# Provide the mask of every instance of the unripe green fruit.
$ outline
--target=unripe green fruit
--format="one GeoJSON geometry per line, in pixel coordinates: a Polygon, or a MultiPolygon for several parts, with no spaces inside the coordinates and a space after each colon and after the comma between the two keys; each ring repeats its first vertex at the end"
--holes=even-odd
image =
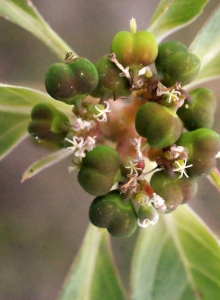
{"type": "Polygon", "coordinates": [[[90,94],[94,97],[98,97],[107,99],[122,96],[126,96],[130,95],[131,91],[130,90],[130,85],[128,79],[124,77],[118,76],[121,72],[117,66],[112,62],[110,60],[108,56],[109,55],[106,55],[102,57],[95,63],[95,66],[98,72],[99,80],[98,85],[94,91],[90,94]]]}
{"type": "Polygon", "coordinates": [[[117,175],[121,176],[120,175],[120,158],[118,152],[114,149],[108,146],[97,146],[92,150],[88,152],[84,158],[82,158],[82,162],[80,170],[78,174],[78,180],[83,189],[90,194],[97,196],[103,195],[109,192],[114,183],[117,182],[117,175]]]}
{"type": "Polygon", "coordinates": [[[141,205],[138,211],[138,215],[137,215],[141,222],[142,221],[146,220],[153,221],[154,221],[156,216],[158,215],[158,214],[155,208],[150,204],[151,205],[146,204],[145,205],[141,205]]]}
{"type": "Polygon", "coordinates": [[[66,136],[68,132],[68,128],[69,122],[67,116],[60,111],[56,109],[53,105],[46,103],[39,103],[33,107],[31,114],[32,121],[30,123],[28,127],[28,132],[33,136],[42,140],[50,141],[55,142],[61,142],[66,136]]]}
{"type": "Polygon", "coordinates": [[[88,60],[84,58],[76,58],[67,63],[58,63],[52,64],[49,68],[46,73],[45,82],[45,86],[48,93],[53,99],[59,100],[67,104],[73,105],[78,101],[82,100],[95,89],[98,83],[98,74],[96,69],[94,65],[88,60]]]}
{"type": "Polygon", "coordinates": [[[214,94],[211,90],[204,88],[198,88],[193,90],[189,93],[191,97],[191,101],[185,101],[184,105],[178,109],[177,113],[183,122],[186,129],[190,131],[201,128],[211,128],[213,124],[214,120],[214,114],[216,107],[216,99],[214,94]]]}
{"type": "Polygon", "coordinates": [[[158,56],[155,62],[155,65],[157,69],[160,80],[164,85],[168,87],[173,86],[176,82],[180,82],[182,86],[186,85],[194,80],[198,73],[200,68],[200,59],[194,54],[188,52],[186,47],[182,44],[176,41],[169,41],[171,42],[166,42],[160,45],[158,49],[158,56]]]}
{"type": "Polygon", "coordinates": [[[113,190],[105,195],[95,198],[90,207],[89,212],[89,218],[92,224],[98,227],[103,228],[107,228],[108,232],[113,236],[123,238],[128,237],[134,233],[137,228],[137,217],[135,209],[133,205],[132,201],[127,201],[125,202],[122,196],[118,190],[113,190]]]}
{"type": "Polygon", "coordinates": [[[172,110],[167,107],[158,104],[154,102],[148,102],[140,107],[136,115],[135,123],[136,129],[139,135],[146,138],[148,142],[151,147],[160,149],[171,145],[176,142],[182,132],[183,126],[182,122],[176,114],[172,110]]]}
{"type": "Polygon", "coordinates": [[[113,39],[111,46],[111,52],[115,54],[117,59],[122,65],[126,67],[128,66],[132,69],[140,69],[144,67],[149,65],[154,62],[157,56],[158,52],[158,47],[157,42],[153,34],[144,30],[140,30],[142,31],[134,32],[122,31],[117,33],[113,39]]]}
{"type": "Polygon", "coordinates": [[[185,177],[179,178],[179,173],[175,173],[173,177],[170,177],[168,173],[164,170],[161,170],[154,173],[151,179],[150,184],[154,191],[165,200],[166,208],[166,213],[170,212],[176,209],[180,203],[182,204],[188,201],[193,197],[194,197],[197,192],[197,183],[196,179],[192,177],[190,178],[185,177]]]}
{"type": "Polygon", "coordinates": [[[208,175],[216,165],[216,160],[215,155],[219,152],[220,148],[220,135],[210,129],[205,128],[201,128],[190,132],[183,133],[180,137],[176,144],[185,148],[188,152],[188,158],[187,163],[194,165],[186,170],[189,176],[201,176],[208,175]]]}

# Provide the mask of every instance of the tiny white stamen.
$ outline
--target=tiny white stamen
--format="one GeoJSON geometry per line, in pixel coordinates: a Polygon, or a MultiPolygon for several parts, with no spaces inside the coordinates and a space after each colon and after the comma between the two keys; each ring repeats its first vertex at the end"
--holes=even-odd
{"type": "Polygon", "coordinates": [[[142,220],[141,221],[138,217],[137,222],[138,226],[143,227],[141,228],[146,228],[150,225],[155,225],[157,223],[159,218],[159,214],[155,214],[155,216],[153,220],[146,219],[142,220]]]}
{"type": "Polygon", "coordinates": [[[186,172],[185,169],[193,166],[193,164],[188,165],[188,166],[186,165],[187,161],[187,159],[182,159],[184,160],[176,160],[174,163],[174,165],[177,165],[177,168],[174,168],[173,171],[175,172],[179,172],[181,173],[179,178],[183,178],[182,177],[184,174],[187,178],[189,177],[186,172]]]}
{"type": "Polygon", "coordinates": [[[98,122],[107,122],[107,117],[106,113],[111,112],[110,108],[109,110],[110,105],[109,105],[108,101],[104,101],[105,104],[106,102],[106,108],[102,109],[98,109],[100,108],[96,105],[95,108],[99,113],[92,116],[97,119],[98,122]]]}
{"type": "Polygon", "coordinates": [[[135,161],[130,161],[126,164],[128,165],[125,165],[125,168],[130,169],[130,174],[128,175],[131,175],[135,173],[136,174],[138,174],[138,170],[142,170],[143,169],[139,168],[136,167],[138,163],[133,162],[135,161]]]}

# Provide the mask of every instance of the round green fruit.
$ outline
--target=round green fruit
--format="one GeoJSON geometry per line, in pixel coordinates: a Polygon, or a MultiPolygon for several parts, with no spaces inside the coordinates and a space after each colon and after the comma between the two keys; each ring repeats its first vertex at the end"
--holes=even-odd
{"type": "Polygon", "coordinates": [[[45,86],[48,93],[53,99],[59,100],[67,104],[74,105],[78,101],[82,100],[95,89],[98,83],[98,74],[96,69],[94,65],[88,60],[84,58],[76,58],[66,63],[58,63],[52,64],[49,68],[46,73],[45,82],[45,86]]]}
{"type": "Polygon", "coordinates": [[[188,52],[186,47],[183,44],[176,41],[170,41],[164,43],[159,46],[158,51],[158,56],[155,62],[156,70],[157,68],[159,78],[163,85],[169,87],[173,86],[177,82],[181,83],[181,87],[193,81],[197,76],[200,69],[200,59],[194,54],[188,52]]]}
{"type": "Polygon", "coordinates": [[[99,97],[107,100],[111,98],[116,98],[122,96],[127,96],[131,94],[130,87],[130,85],[128,79],[119,75],[121,72],[117,66],[112,62],[110,60],[107,54],[101,58],[95,63],[95,66],[98,72],[99,80],[98,85],[91,95],[98,98],[99,97]]]}
{"type": "Polygon", "coordinates": [[[187,174],[190,176],[201,176],[208,175],[216,165],[216,156],[220,149],[220,137],[217,133],[210,129],[206,128],[201,128],[190,132],[186,132],[182,134],[176,143],[178,146],[182,146],[186,149],[188,153],[188,157],[187,162],[188,164],[192,164],[193,166],[187,169],[187,174]]]}
{"type": "Polygon", "coordinates": [[[135,123],[136,129],[139,135],[146,138],[149,144],[153,148],[157,148],[159,149],[164,148],[176,142],[182,132],[183,128],[182,122],[176,114],[172,110],[167,107],[158,104],[154,102],[148,102],[140,107],[136,115],[135,123]]]}
{"type": "Polygon", "coordinates": [[[156,194],[160,195],[164,199],[166,206],[166,213],[170,212],[176,209],[180,203],[181,204],[188,202],[192,197],[194,197],[197,192],[197,188],[198,188],[196,179],[192,177],[190,178],[185,177],[179,178],[180,175],[176,172],[172,178],[169,174],[165,170],[161,170],[154,173],[151,179],[150,184],[156,194]]]}
{"type": "Polygon", "coordinates": [[[216,99],[214,94],[211,90],[204,88],[198,88],[193,90],[189,93],[191,97],[190,101],[185,101],[184,105],[178,109],[177,113],[183,122],[186,129],[190,131],[195,130],[201,128],[211,128],[213,124],[214,120],[214,113],[216,109],[216,99]]]}
{"type": "Polygon", "coordinates": [[[135,209],[133,205],[132,201],[124,201],[123,197],[118,190],[113,190],[105,195],[101,196],[95,198],[90,207],[89,212],[89,218],[92,224],[100,228],[107,228],[108,232],[113,236],[123,238],[128,237],[134,233],[137,228],[137,217],[135,209]]]}
{"type": "Polygon", "coordinates": [[[92,150],[86,153],[86,157],[82,158],[82,162],[80,170],[78,174],[78,180],[83,189],[91,195],[100,196],[108,193],[111,188],[117,180],[121,173],[120,170],[120,158],[118,152],[114,149],[108,146],[100,146],[102,145],[96,147],[92,150]]]}
{"type": "Polygon", "coordinates": [[[28,132],[33,136],[38,139],[43,140],[54,142],[59,142],[63,141],[66,136],[68,132],[69,126],[69,121],[66,115],[60,111],[56,109],[53,105],[46,103],[40,103],[36,105],[32,108],[31,116],[32,120],[28,126],[28,132]]]}
{"type": "Polygon", "coordinates": [[[157,57],[158,51],[158,47],[157,42],[153,34],[144,30],[140,30],[142,31],[134,32],[122,31],[117,33],[113,39],[111,46],[111,52],[115,53],[117,60],[125,67],[129,66],[131,70],[134,69],[140,69],[153,63],[157,57]]]}

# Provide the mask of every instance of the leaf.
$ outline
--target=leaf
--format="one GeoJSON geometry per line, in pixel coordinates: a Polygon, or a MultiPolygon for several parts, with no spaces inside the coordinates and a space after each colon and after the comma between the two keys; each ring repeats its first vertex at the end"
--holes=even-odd
{"type": "Polygon", "coordinates": [[[218,243],[207,228],[190,209],[187,205],[179,207],[176,211],[161,218],[155,226],[142,231],[136,246],[132,268],[132,283],[133,293],[132,300],[187,300],[196,300],[200,299],[205,300],[218,300],[220,293],[220,249],[218,243]]]}
{"type": "Polygon", "coordinates": [[[102,230],[90,225],[79,253],[75,260],[58,299],[61,300],[98,300],[96,299],[105,300],[124,300],[126,299],[123,292],[121,284],[112,259],[109,241],[109,235],[107,230],[102,230]]]}
{"type": "Polygon", "coordinates": [[[31,111],[34,105],[40,102],[47,102],[53,104],[57,108],[61,110],[68,115],[72,112],[69,106],[59,101],[56,101],[46,94],[33,89],[26,88],[0,84],[0,118],[1,122],[0,131],[0,160],[5,156],[21,142],[27,135],[27,127],[30,121],[30,117],[31,111]]]}
{"type": "Polygon", "coordinates": [[[194,21],[202,12],[203,8],[208,2],[210,0],[161,0],[150,22],[148,30],[154,34],[158,42],[160,42],[166,37],[172,33],[194,21]]]}
{"type": "Polygon", "coordinates": [[[217,169],[219,168],[215,168],[208,176],[209,181],[214,185],[219,192],[220,192],[220,171],[217,169]]]}
{"type": "Polygon", "coordinates": [[[36,161],[27,168],[22,177],[21,183],[28,179],[34,176],[40,172],[41,171],[49,167],[65,158],[71,154],[67,151],[67,150],[63,148],[44,157],[36,161]]]}
{"type": "Polygon", "coordinates": [[[53,30],[46,22],[40,14],[36,8],[30,0],[0,0],[0,16],[2,16],[6,19],[11,21],[22,27],[33,34],[39,39],[44,42],[46,46],[52,50],[59,58],[63,60],[65,56],[66,52],[73,52],[73,54],[77,56],[70,47],[70,46],[65,43],[53,30]]]}
{"type": "Polygon", "coordinates": [[[220,6],[219,6],[204,26],[198,34],[190,46],[189,51],[195,54],[200,58],[201,62],[201,66],[200,71],[198,75],[194,81],[189,86],[191,87],[198,84],[212,79],[216,79],[220,77],[220,6]]]}

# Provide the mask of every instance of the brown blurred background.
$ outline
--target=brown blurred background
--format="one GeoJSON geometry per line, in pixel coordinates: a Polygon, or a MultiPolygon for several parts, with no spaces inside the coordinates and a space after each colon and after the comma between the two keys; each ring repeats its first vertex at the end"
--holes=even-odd
{"type": "MultiPolygon", "coordinates": [[[[35,147],[31,139],[27,139],[0,163],[0,300],[51,300],[55,298],[64,280],[70,265],[79,248],[88,224],[88,210],[92,197],[83,192],[76,180],[76,173],[68,174],[69,158],[21,184],[20,180],[23,172],[31,163],[49,151],[45,148],[35,147]]],[[[136,18],[138,29],[146,29],[152,15],[159,1],[153,0],[138,0],[134,1],[120,0],[105,1],[97,0],[88,1],[64,0],[33,0],[35,5],[54,30],[81,56],[86,57],[94,62],[103,55],[109,52],[109,46],[114,34],[121,30],[129,30],[129,21],[132,16],[136,18]]],[[[0,82],[37,88],[44,91],[44,74],[50,64],[56,62],[57,58],[39,41],[29,33],[4,19],[0,19],[0,82]]],[[[199,195],[190,203],[193,207],[216,233],[220,235],[220,196],[216,189],[205,179],[199,179],[199,195]]],[[[136,235],[126,240],[113,239],[113,248],[125,285],[128,286],[129,273],[129,264],[136,235]]],[[[192,39],[220,0],[211,0],[204,12],[196,22],[169,37],[169,39],[177,39],[189,45],[192,39]]],[[[212,88],[219,99],[220,85],[217,81],[205,85],[212,88]]],[[[214,130],[220,132],[218,122],[220,112],[218,108],[214,130]]]]}

